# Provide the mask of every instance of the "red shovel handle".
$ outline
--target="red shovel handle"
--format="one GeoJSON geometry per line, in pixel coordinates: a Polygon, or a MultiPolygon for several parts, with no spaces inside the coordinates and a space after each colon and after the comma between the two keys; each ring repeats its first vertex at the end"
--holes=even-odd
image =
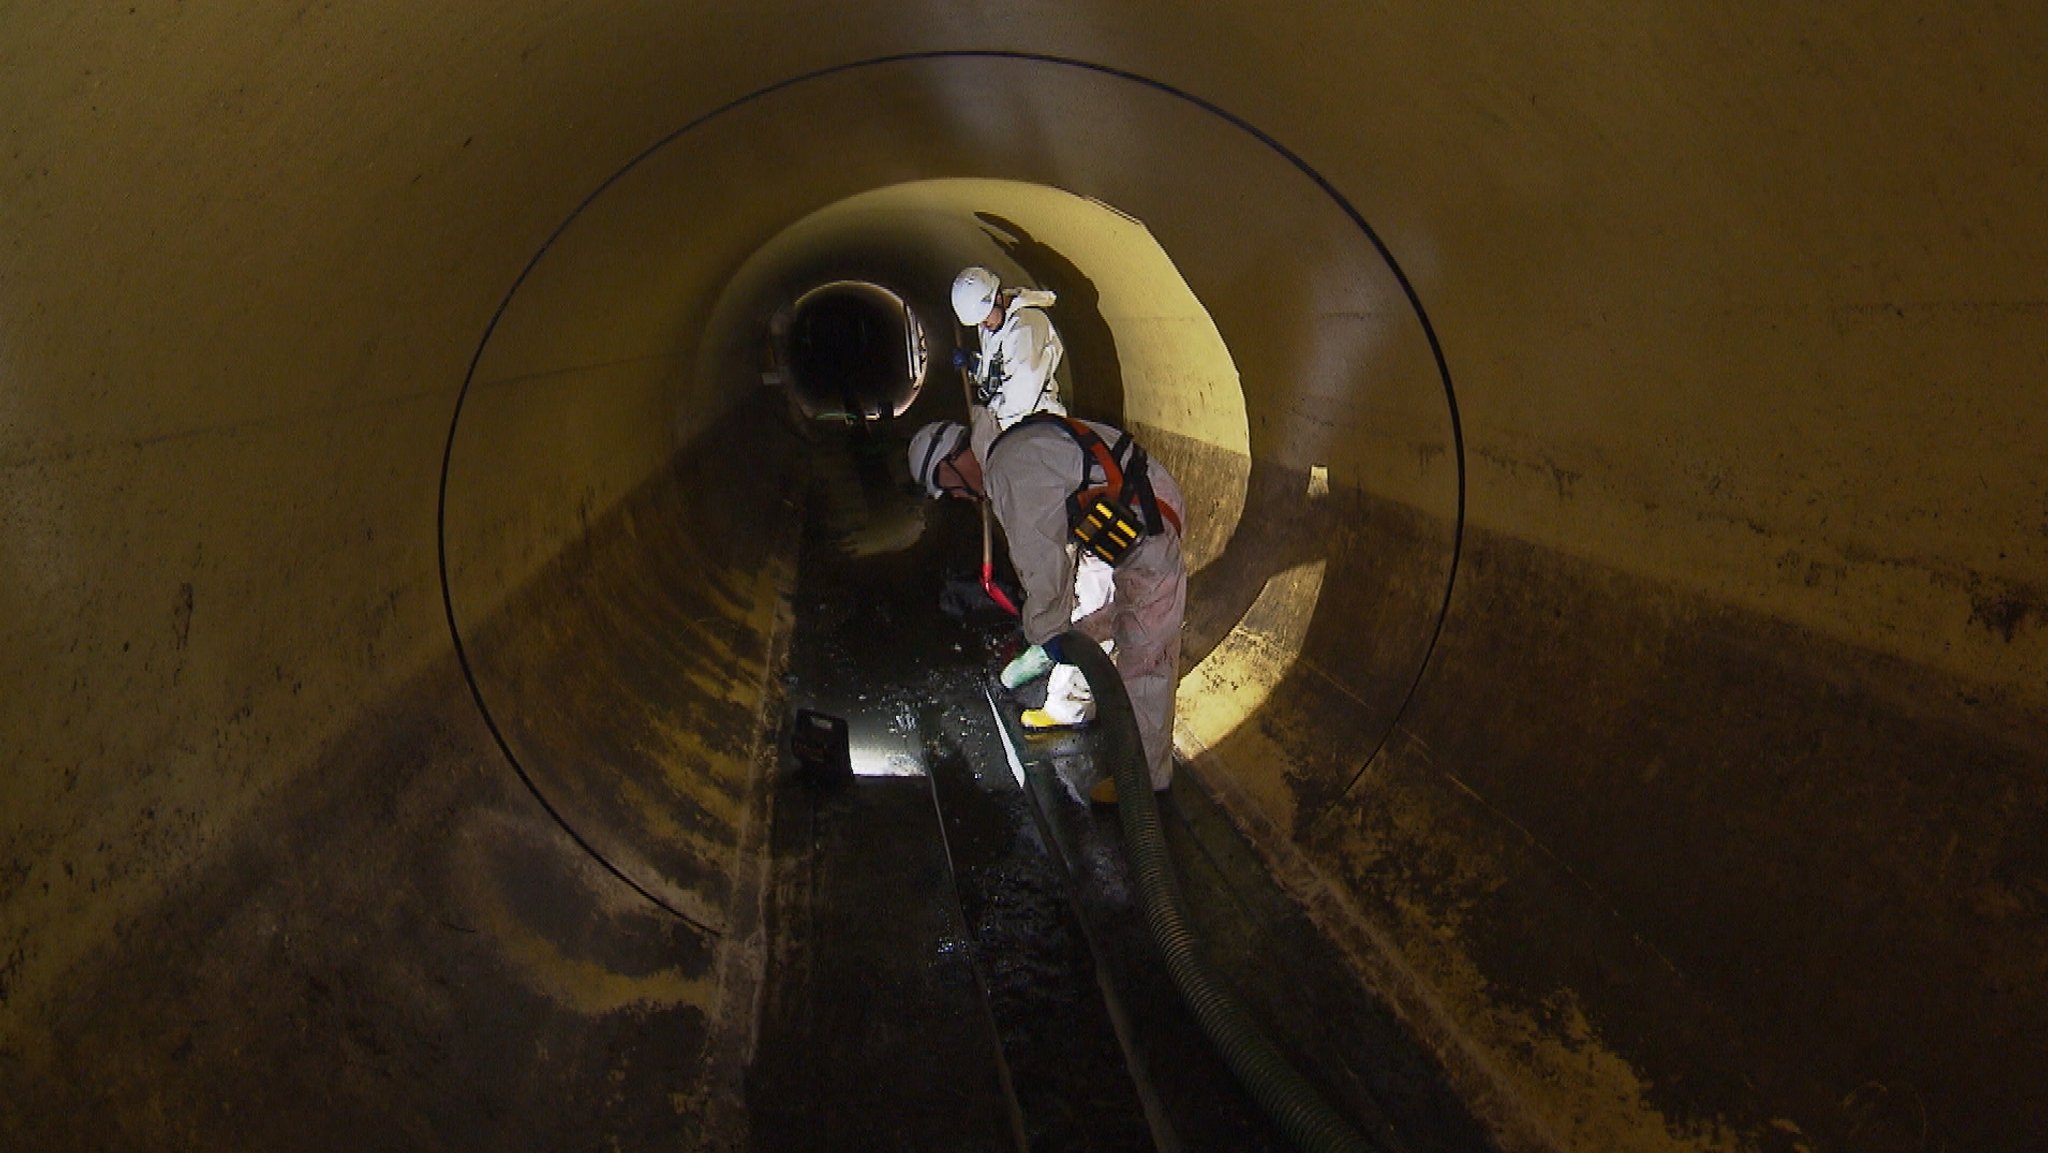
{"type": "Polygon", "coordinates": [[[997,606],[1012,616],[1020,616],[1018,608],[997,585],[993,578],[991,513],[988,505],[985,501],[981,506],[983,526],[983,552],[981,572],[981,581],[984,591],[997,606]]]}
{"type": "Polygon", "coordinates": [[[997,606],[1012,616],[1019,616],[1019,610],[996,583],[993,578],[991,565],[984,565],[981,576],[982,586],[989,597],[997,606]]]}

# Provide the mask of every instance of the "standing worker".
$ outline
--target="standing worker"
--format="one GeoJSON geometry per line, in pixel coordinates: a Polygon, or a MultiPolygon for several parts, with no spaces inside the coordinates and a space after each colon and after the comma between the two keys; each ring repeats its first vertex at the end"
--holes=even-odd
{"type": "Polygon", "coordinates": [[[977,455],[985,455],[994,438],[1022,418],[1037,412],[1066,414],[1055,375],[1064,354],[1063,341],[1046,311],[1058,298],[1050,291],[1017,287],[1004,288],[994,272],[976,265],[963,269],[952,284],[951,299],[956,318],[977,333],[979,352],[955,351],[955,365],[966,369],[973,383],[974,435],[977,455]]]}
{"type": "MultiPolygon", "coordinates": [[[[1125,432],[1107,425],[1043,413],[1021,418],[988,446],[985,466],[963,424],[938,421],[918,429],[908,446],[911,472],[929,495],[989,501],[1002,528],[1024,593],[1020,625],[1029,647],[1003,670],[1005,686],[1024,684],[1061,662],[1056,639],[1071,626],[1098,642],[1114,641],[1116,669],[1130,699],[1152,786],[1164,791],[1172,779],[1172,733],[1186,587],[1181,528],[1182,495],[1176,480],[1125,432]],[[1109,606],[1073,622],[1077,556],[1090,553],[1113,569],[1114,595],[1109,606]]],[[[1114,780],[1106,776],[1090,791],[1092,801],[1115,803],[1114,780]]]]}

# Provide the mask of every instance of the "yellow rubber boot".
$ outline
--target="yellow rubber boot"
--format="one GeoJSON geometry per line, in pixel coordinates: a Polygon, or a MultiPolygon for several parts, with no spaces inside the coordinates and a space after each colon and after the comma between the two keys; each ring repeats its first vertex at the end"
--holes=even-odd
{"type": "Polygon", "coordinates": [[[1022,712],[1020,719],[1022,725],[1028,733],[1053,732],[1075,730],[1087,727],[1091,722],[1091,718],[1085,718],[1075,721],[1065,721],[1055,717],[1044,709],[1032,709],[1022,712]]]}

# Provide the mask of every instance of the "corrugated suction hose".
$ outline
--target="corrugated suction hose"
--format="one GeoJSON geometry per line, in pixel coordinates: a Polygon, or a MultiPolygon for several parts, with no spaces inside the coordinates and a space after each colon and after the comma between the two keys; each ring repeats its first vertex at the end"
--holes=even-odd
{"type": "Polygon", "coordinates": [[[1184,902],[1162,833],[1159,812],[1128,696],[1111,662],[1096,642],[1075,630],[1059,638],[1064,659],[1079,668],[1091,687],[1118,795],[1119,819],[1145,922],[1165,958],[1171,978],[1207,1036],[1244,1087],[1291,1140],[1311,1153],[1379,1153],[1282,1056],[1208,963],[1186,921],[1184,902]]]}

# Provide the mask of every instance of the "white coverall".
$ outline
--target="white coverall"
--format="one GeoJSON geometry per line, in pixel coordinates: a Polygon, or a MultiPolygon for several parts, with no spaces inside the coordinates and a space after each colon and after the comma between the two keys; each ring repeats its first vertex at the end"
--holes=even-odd
{"type": "MultiPolygon", "coordinates": [[[[1073,437],[1051,425],[1031,425],[1009,434],[983,458],[985,487],[1024,592],[1020,623],[1026,640],[1037,645],[1067,630],[1074,619],[1077,552],[1067,521],[1066,499],[1083,484],[1087,461],[1073,437]]],[[[1114,601],[1104,621],[1098,618],[1082,631],[1115,640],[1117,671],[1131,701],[1153,788],[1163,789],[1171,782],[1173,714],[1187,582],[1180,532],[1169,522],[1160,533],[1146,536],[1113,571],[1114,601]]],[[[1185,506],[1177,482],[1157,460],[1150,460],[1147,472],[1157,499],[1180,514],[1185,506]]],[[[1114,427],[1085,421],[1111,447],[1123,433],[1114,427]]]]}
{"type": "Polygon", "coordinates": [[[978,458],[983,459],[995,435],[1026,415],[1041,411],[1065,415],[1055,375],[1064,352],[1062,340],[1045,310],[1057,300],[1053,292],[1024,288],[1010,301],[1002,325],[994,331],[977,325],[981,353],[973,379],[974,407],[986,410],[995,426],[984,434],[978,421],[973,445],[978,458]]]}

